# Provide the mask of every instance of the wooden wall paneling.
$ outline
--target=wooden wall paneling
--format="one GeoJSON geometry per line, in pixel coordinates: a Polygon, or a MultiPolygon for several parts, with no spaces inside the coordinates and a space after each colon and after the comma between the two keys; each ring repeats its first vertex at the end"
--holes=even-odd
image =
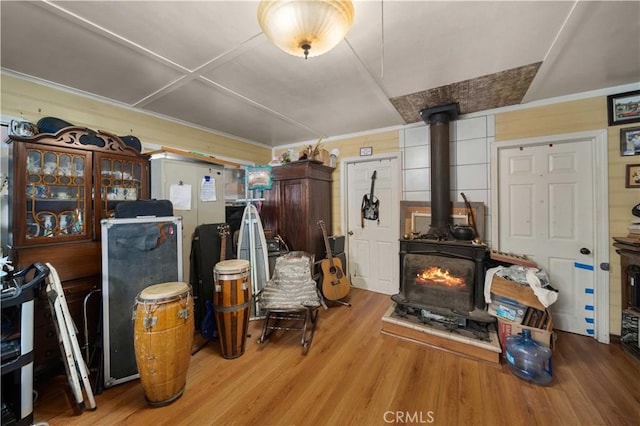
{"type": "Polygon", "coordinates": [[[508,140],[520,139],[606,128],[607,122],[606,100],[604,96],[586,99],[560,103],[496,114],[495,119],[495,134],[496,142],[508,140]]]}
{"type": "Polygon", "coordinates": [[[36,123],[42,117],[51,116],[60,118],[79,126],[95,129],[107,129],[112,133],[120,135],[135,135],[143,142],[166,146],[227,157],[259,164],[266,164],[271,159],[271,149],[265,146],[242,141],[223,135],[167,120],[127,108],[89,98],[17,78],[3,73],[0,77],[0,85],[3,115],[19,117],[36,123]]]}

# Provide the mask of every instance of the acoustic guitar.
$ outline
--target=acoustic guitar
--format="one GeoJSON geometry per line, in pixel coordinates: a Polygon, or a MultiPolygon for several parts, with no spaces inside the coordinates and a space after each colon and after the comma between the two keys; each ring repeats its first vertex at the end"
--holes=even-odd
{"type": "MultiPolygon", "coordinates": [[[[215,314],[212,299],[208,298],[205,301],[206,313],[203,319],[201,327],[201,333],[204,338],[211,341],[217,338],[217,329],[215,321],[215,314]]],[[[220,261],[224,261],[226,257],[226,245],[227,237],[229,234],[229,224],[222,224],[217,227],[219,236],[221,241],[220,256],[220,261]]]]}
{"type": "Polygon", "coordinates": [[[371,178],[371,189],[370,194],[364,194],[362,202],[361,223],[363,229],[364,227],[364,219],[371,220],[377,220],[379,224],[379,200],[374,196],[374,192],[375,180],[377,175],[377,171],[374,171],[371,178]]]}
{"type": "Polygon", "coordinates": [[[318,225],[322,231],[327,255],[327,258],[321,261],[322,279],[322,286],[321,291],[326,299],[334,301],[346,297],[350,290],[349,280],[344,274],[341,259],[333,257],[331,251],[327,234],[325,227],[324,221],[319,220],[318,225]]]}

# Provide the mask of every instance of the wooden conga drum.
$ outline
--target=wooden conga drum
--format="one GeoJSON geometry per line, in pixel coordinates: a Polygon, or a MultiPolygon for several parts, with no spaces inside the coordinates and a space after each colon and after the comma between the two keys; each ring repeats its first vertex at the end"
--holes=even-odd
{"type": "Polygon", "coordinates": [[[186,384],[186,376],[191,354],[194,332],[194,309],[191,288],[188,284],[181,282],[170,282],[148,286],[137,295],[134,322],[134,345],[137,365],[146,400],[151,406],[160,406],[168,404],[181,396],[186,384]]]}
{"type": "Polygon", "coordinates": [[[228,359],[239,357],[244,353],[250,313],[251,296],[250,265],[248,260],[238,259],[221,261],[214,266],[214,277],[215,285],[213,297],[213,302],[222,356],[228,359]]]}

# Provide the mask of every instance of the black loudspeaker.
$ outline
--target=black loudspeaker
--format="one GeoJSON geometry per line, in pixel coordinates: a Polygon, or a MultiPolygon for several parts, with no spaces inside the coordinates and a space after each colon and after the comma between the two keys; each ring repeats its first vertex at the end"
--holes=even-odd
{"type": "Polygon", "coordinates": [[[115,218],[134,218],[142,216],[149,216],[162,217],[173,216],[173,206],[171,200],[162,200],[151,199],[147,200],[123,201],[115,206],[115,218]]]}
{"type": "MultiPolygon", "coordinates": [[[[344,252],[345,244],[345,236],[330,236],[328,237],[329,245],[330,249],[333,255],[336,255],[344,252]]],[[[324,256],[326,257],[327,254],[325,250],[324,256]]]]}
{"type": "Polygon", "coordinates": [[[102,284],[104,357],[104,386],[108,387],[137,377],[138,373],[134,345],[134,330],[132,318],[132,310],[138,293],[147,287],[154,284],[177,281],[182,270],[182,259],[178,248],[182,243],[182,219],[177,217],[162,217],[121,220],[117,219],[108,219],[102,223],[102,284]]]}
{"type": "MultiPolygon", "coordinates": [[[[196,329],[200,329],[203,320],[207,311],[206,301],[208,300],[212,303],[214,288],[214,267],[222,258],[220,251],[221,247],[220,226],[226,224],[203,224],[196,227],[193,237],[190,258],[190,283],[192,287],[194,295],[195,315],[195,325],[196,329]]],[[[230,235],[226,235],[226,239],[225,246],[226,250],[224,258],[231,259],[235,257],[232,251],[232,244],[230,235]]]]}

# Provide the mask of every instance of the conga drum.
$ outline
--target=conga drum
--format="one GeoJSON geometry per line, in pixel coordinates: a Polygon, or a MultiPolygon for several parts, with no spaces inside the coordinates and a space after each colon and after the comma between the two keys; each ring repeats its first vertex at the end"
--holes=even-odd
{"type": "Polygon", "coordinates": [[[151,406],[160,406],[168,404],[181,396],[186,384],[186,378],[192,347],[194,332],[194,309],[191,288],[188,284],[181,282],[168,282],[147,287],[136,296],[136,307],[134,313],[134,345],[137,365],[146,400],[151,406]]]}
{"type": "Polygon", "coordinates": [[[244,353],[250,313],[251,296],[250,265],[248,260],[240,259],[220,261],[214,266],[214,280],[215,284],[213,298],[214,311],[217,325],[222,356],[228,359],[237,358],[244,353]]]}

